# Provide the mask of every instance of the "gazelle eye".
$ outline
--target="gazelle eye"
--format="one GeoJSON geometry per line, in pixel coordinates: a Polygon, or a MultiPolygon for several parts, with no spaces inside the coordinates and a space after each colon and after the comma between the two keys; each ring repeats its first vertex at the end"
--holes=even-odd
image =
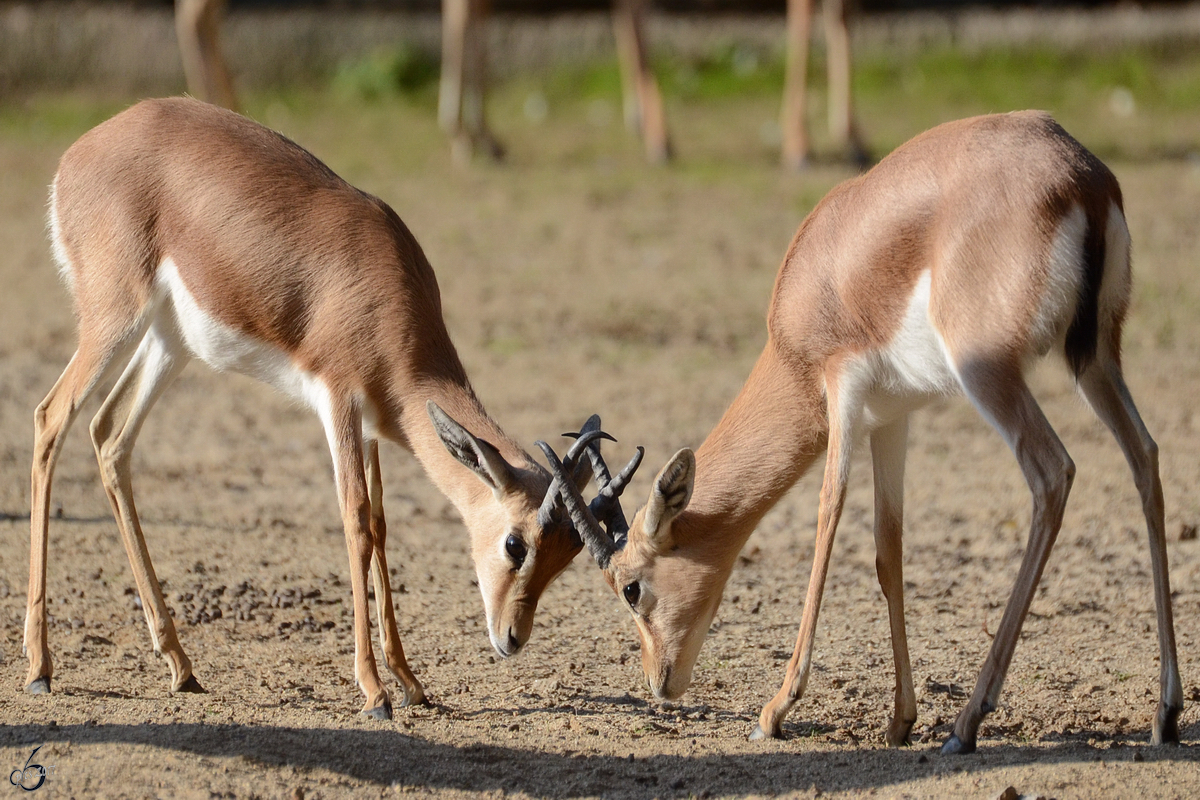
{"type": "Polygon", "coordinates": [[[517,568],[521,567],[527,555],[527,548],[523,541],[514,535],[509,535],[506,540],[505,545],[506,552],[517,568]]]}
{"type": "Polygon", "coordinates": [[[635,608],[640,598],[640,585],[636,582],[632,582],[624,587],[623,592],[623,596],[631,608],[635,608]]]}

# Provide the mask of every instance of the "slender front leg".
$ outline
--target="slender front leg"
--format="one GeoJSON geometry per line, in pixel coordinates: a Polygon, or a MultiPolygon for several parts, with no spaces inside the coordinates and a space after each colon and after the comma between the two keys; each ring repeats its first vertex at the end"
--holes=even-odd
{"type": "Polygon", "coordinates": [[[839,392],[835,379],[830,375],[827,388],[830,427],[826,463],[820,499],[814,560],[807,591],[799,634],[782,687],[772,700],[765,705],[750,739],[782,738],[782,722],[791,708],[803,695],[810,672],[813,641],[836,529],[843,507],[856,426],[861,414],[861,400],[851,387],[839,392]]]}
{"type": "Polygon", "coordinates": [[[137,513],[132,490],[131,461],[136,439],[147,416],[157,401],[187,363],[186,358],[178,358],[179,345],[165,340],[158,329],[152,327],[92,422],[91,433],[100,468],[100,474],[124,543],[155,651],[166,658],[172,675],[171,692],[204,692],[192,671],[192,666],[179,641],[150,558],[137,513]]]}
{"type": "Polygon", "coordinates": [[[391,591],[386,556],[386,525],[383,507],[383,490],[378,455],[378,441],[370,440],[366,447],[366,464],[371,511],[371,529],[373,548],[373,573],[381,648],[388,667],[403,686],[405,694],[404,706],[427,703],[423,688],[407,664],[397,627],[394,609],[391,600],[391,591]]]}
{"type": "Polygon", "coordinates": [[[371,532],[371,506],[365,473],[361,410],[350,399],[332,398],[329,409],[322,409],[322,418],[333,456],[338,493],[349,559],[354,611],[355,659],[355,679],[367,699],[361,713],[377,719],[390,719],[392,710],[390,698],[379,676],[371,645],[368,594],[367,590],[373,550],[373,538],[371,532]]]}
{"type": "Polygon", "coordinates": [[[907,743],[909,734],[917,716],[917,710],[906,635],[904,608],[902,550],[904,471],[907,441],[908,421],[906,417],[873,432],[871,438],[874,480],[875,513],[874,532],[877,551],[876,565],[878,579],[887,603],[896,677],[894,715],[885,737],[888,747],[899,747],[907,743]]]}
{"type": "Polygon", "coordinates": [[[813,0],[787,0],[786,66],[784,94],[781,116],[782,142],[782,161],[785,168],[798,171],[807,167],[808,149],[808,140],[806,124],[806,73],[813,0]]]}
{"type": "Polygon", "coordinates": [[[31,475],[31,528],[30,565],[23,647],[29,661],[26,690],[33,694],[50,693],[53,666],[48,644],[48,616],[46,610],[46,574],[48,551],[49,511],[53,473],[66,435],[82,404],[94,390],[99,374],[105,367],[98,362],[97,354],[86,351],[80,347],[50,392],[37,408],[34,415],[34,451],[31,475]]]}
{"type": "Polygon", "coordinates": [[[1006,440],[1014,452],[1032,494],[1033,510],[1028,544],[1013,589],[971,698],[956,719],[953,732],[942,748],[943,754],[971,753],[975,751],[977,732],[984,716],[995,709],[1021,628],[1059,529],[1075,472],[1075,465],[1025,384],[1018,366],[986,365],[980,368],[959,370],[969,398],[1006,440]]]}
{"type": "Polygon", "coordinates": [[[1101,353],[1079,379],[1080,386],[1093,409],[1112,432],[1126,456],[1141,498],[1147,526],[1156,605],[1160,659],[1160,701],[1154,720],[1151,741],[1155,745],[1179,741],[1178,718],[1183,708],[1183,696],[1176,649],[1167,560],[1163,496],[1158,464],[1158,447],[1145,427],[1122,376],[1118,360],[1106,353],[1101,353]]]}
{"type": "Polygon", "coordinates": [[[647,56],[644,33],[644,18],[645,0],[614,0],[614,32],[622,78],[626,124],[640,131],[648,161],[655,164],[664,163],[670,159],[671,151],[661,93],[647,56]]]}

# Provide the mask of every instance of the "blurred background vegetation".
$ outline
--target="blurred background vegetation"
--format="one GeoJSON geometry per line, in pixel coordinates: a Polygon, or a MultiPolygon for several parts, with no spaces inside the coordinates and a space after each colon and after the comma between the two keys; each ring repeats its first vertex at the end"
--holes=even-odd
{"type": "MultiPolygon", "coordinates": [[[[864,135],[877,156],[938,121],[980,113],[1035,107],[1049,110],[1103,157],[1127,159],[1196,159],[1200,141],[1200,4],[1181,2],[1141,6],[1097,3],[965,3],[954,0],[862,0],[853,24],[855,101],[864,135]]],[[[344,124],[361,108],[411,126],[406,139],[437,148],[435,124],[440,36],[437,0],[231,0],[222,44],[249,114],[277,127],[327,113],[344,124]]],[[[60,130],[72,136],[141,96],[182,92],[184,85],[171,22],[172,0],[76,0],[69,2],[0,2],[0,130],[11,135],[60,130]]],[[[493,92],[489,101],[492,124],[517,159],[636,158],[636,146],[621,126],[620,84],[606,0],[495,0],[489,34],[493,92]]],[[[668,120],[682,164],[714,166],[722,162],[774,164],[779,144],[778,108],[783,82],[783,0],[657,0],[648,25],[649,46],[667,103],[668,120]]],[[[810,122],[818,162],[827,148],[823,54],[818,15],[810,67],[810,122]]]]}

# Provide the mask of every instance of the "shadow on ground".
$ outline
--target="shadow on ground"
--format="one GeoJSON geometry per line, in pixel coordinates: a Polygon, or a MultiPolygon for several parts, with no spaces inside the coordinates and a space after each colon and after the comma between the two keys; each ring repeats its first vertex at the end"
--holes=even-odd
{"type": "MultiPolygon", "coordinates": [[[[609,755],[568,755],[494,745],[455,746],[431,742],[392,730],[307,729],[240,725],[145,724],[0,727],[0,746],[17,746],[46,743],[143,745],[212,757],[239,757],[266,767],[320,768],[375,785],[480,791],[497,790],[556,798],[603,795],[607,797],[707,792],[717,795],[743,795],[808,789],[816,784],[826,791],[876,788],[940,773],[984,773],[1001,767],[1131,759],[1130,748],[1099,750],[1086,744],[1086,735],[1046,747],[1000,745],[971,756],[948,758],[926,750],[859,750],[854,752],[663,755],[635,759],[609,755]]],[[[1133,751],[1146,761],[1200,762],[1200,745],[1188,744],[1162,748],[1138,747],[1133,751]]],[[[1200,723],[1184,731],[1185,742],[1194,742],[1200,735],[1200,723]]]]}

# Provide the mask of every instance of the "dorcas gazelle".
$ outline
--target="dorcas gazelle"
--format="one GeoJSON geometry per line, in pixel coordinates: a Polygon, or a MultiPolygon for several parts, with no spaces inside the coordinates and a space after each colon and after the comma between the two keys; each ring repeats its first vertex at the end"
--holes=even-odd
{"type": "MultiPolygon", "coordinates": [[[[173,691],[201,691],[177,636],[139,526],[132,493],[131,458],[137,434],[154,404],[191,358],[261,379],[313,409],[321,419],[332,455],[349,557],[354,609],[355,674],[370,716],[390,716],[391,701],[377,670],[370,640],[367,581],[372,563],[384,660],[403,686],[406,704],[424,702],[424,689],[406,664],[390,598],[377,441],[382,436],[410,450],[460,513],[468,529],[491,642],[501,656],[512,655],[528,641],[539,596],[583,546],[559,510],[549,475],[489,417],[473,391],[443,321],[438,284],[425,255],[403,222],[385,203],[347,184],[308,152],[282,136],[227,110],[188,98],[144,101],[86,133],[64,154],[52,185],[49,218],[54,257],[74,298],[79,347],[54,388],[35,411],[30,582],[24,640],[30,663],[27,689],[38,694],[50,691],[52,669],[47,637],[46,586],[47,533],[52,473],[66,433],[84,402],[111,376],[120,375],[90,426],[102,479],[124,540],[154,645],[168,660],[173,691]]],[[[580,458],[578,480],[589,480],[588,460],[580,458]]]]}
{"type": "Polygon", "coordinates": [[[799,227],[780,268],[768,314],[768,342],[742,391],[698,450],[680,450],[657,475],[648,501],[628,526],[614,523],[611,505],[594,499],[590,508],[567,486],[568,510],[610,584],[632,611],[641,638],[643,667],[654,695],[674,699],[684,692],[737,555],[761,518],[818,458],[825,453],[814,562],[797,643],[781,690],[763,709],[753,738],[781,736],[781,721],[804,692],[823,587],[855,443],[869,438],[873,462],[878,577],[888,604],[896,675],[895,714],[885,738],[891,746],[905,743],[917,713],[905,631],[901,546],[903,479],[909,413],[936,397],[963,392],[1013,450],[1033,496],[1030,538],[1014,588],[971,698],[956,720],[944,752],[971,752],[982,717],[995,708],[1024,618],[1061,523],[1076,467],[1028,389],[1024,375],[1031,363],[1051,353],[1064,359],[1084,398],[1116,438],[1132,470],[1148,526],[1160,652],[1160,699],[1152,734],[1154,743],[1177,741],[1182,698],[1174,638],[1157,448],[1144,426],[1122,376],[1119,341],[1131,291],[1130,244],[1118,182],[1107,168],[1044,113],[1023,112],[969,119],[938,126],[900,147],[868,173],[834,188],[799,227]]]}

